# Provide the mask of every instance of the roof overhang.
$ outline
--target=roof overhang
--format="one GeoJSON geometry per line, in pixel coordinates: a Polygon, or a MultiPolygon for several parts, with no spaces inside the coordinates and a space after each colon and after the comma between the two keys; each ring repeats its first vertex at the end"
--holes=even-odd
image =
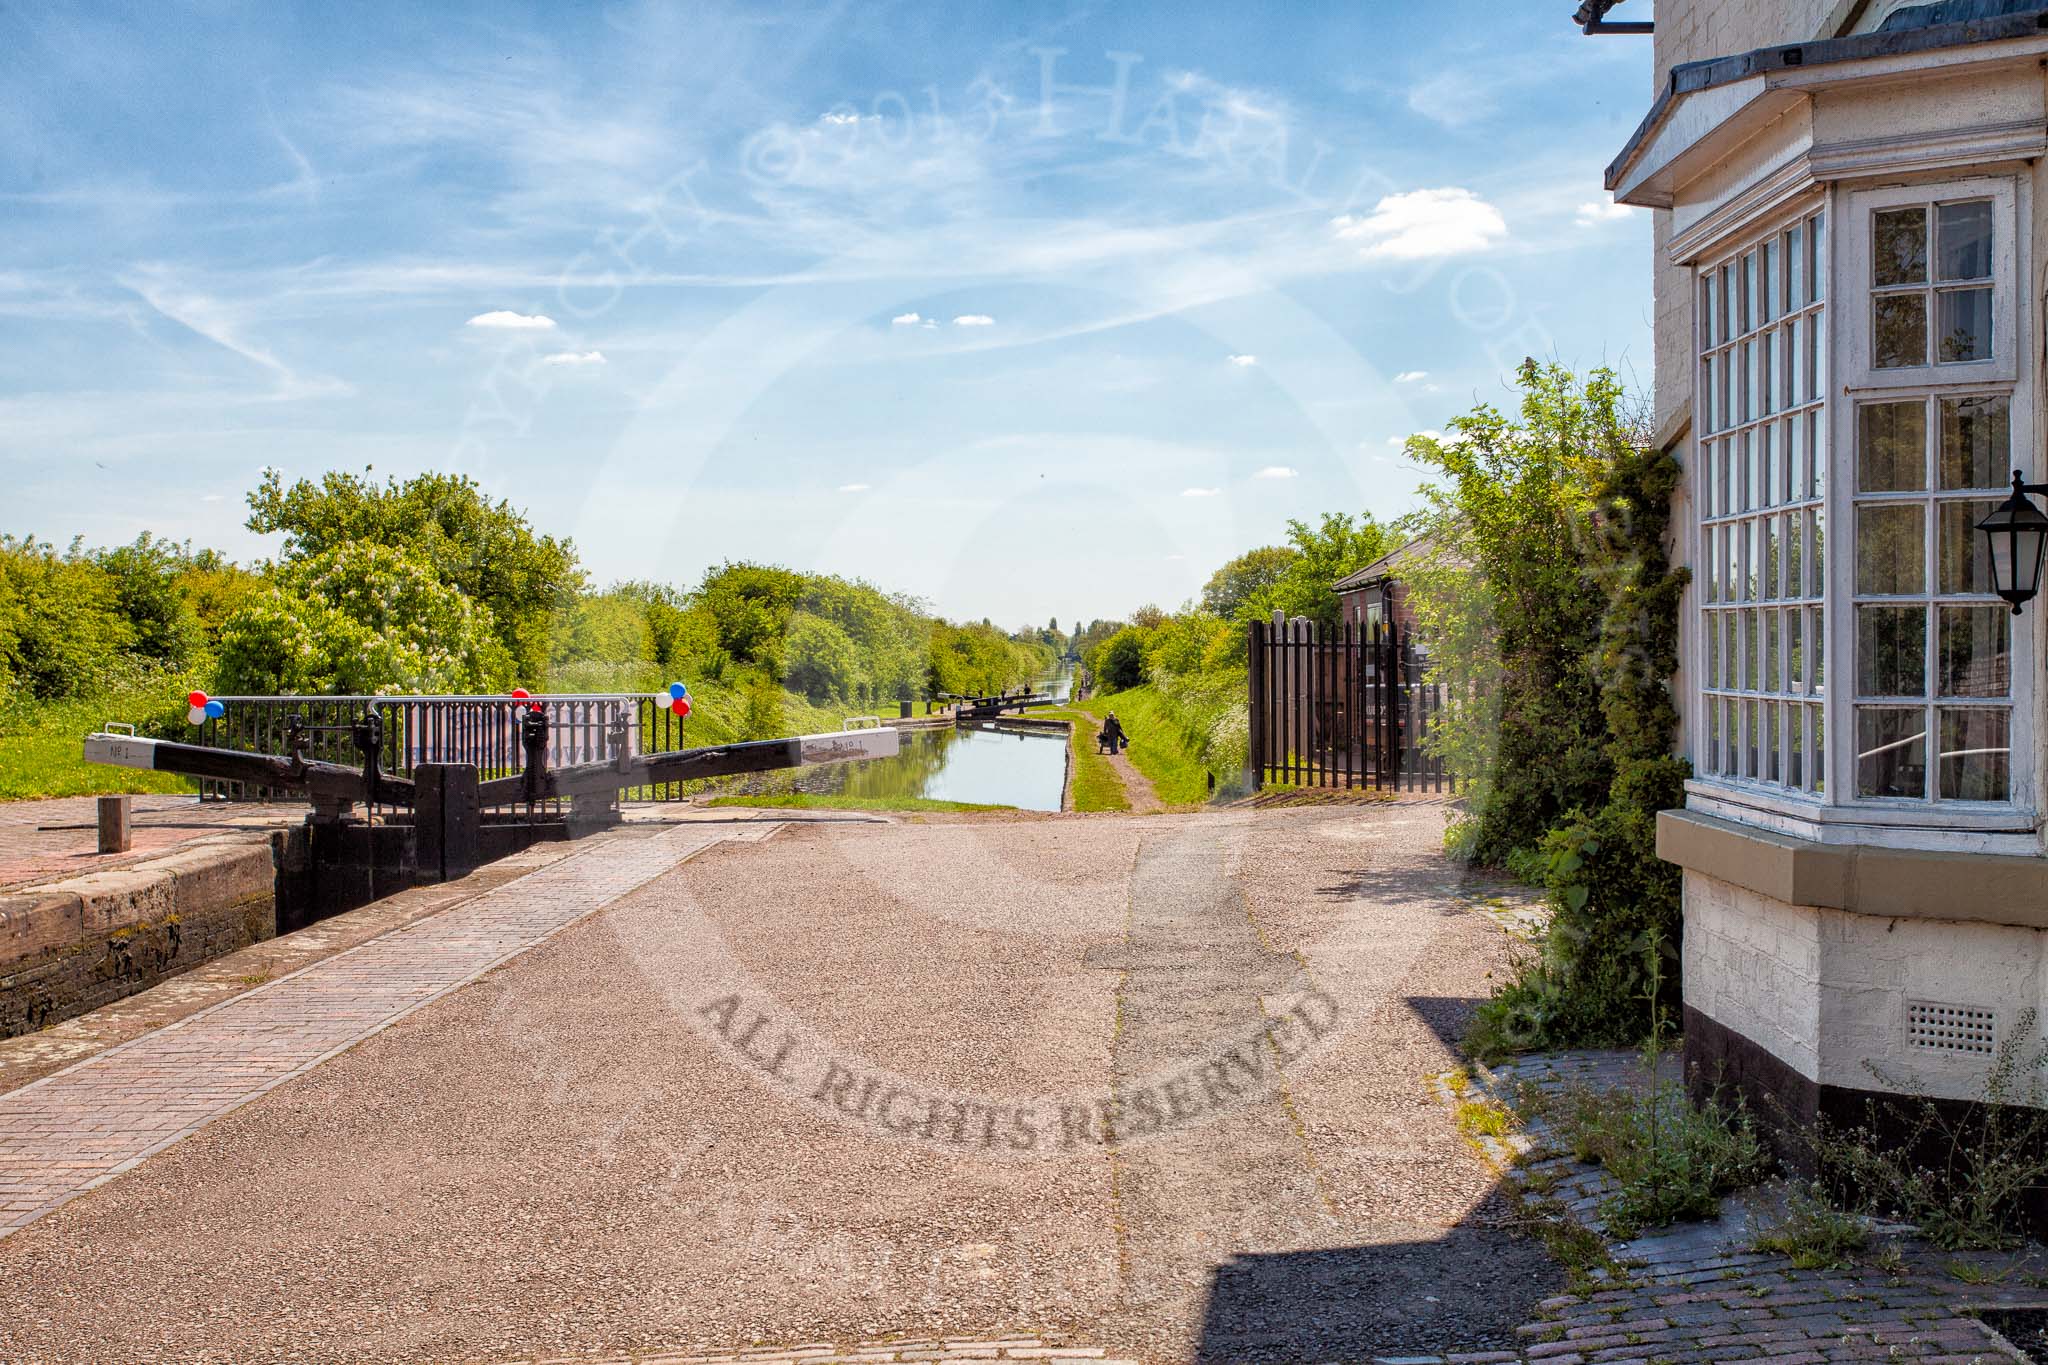
{"type": "Polygon", "coordinates": [[[2048,57],[2048,11],[1770,48],[1675,68],[1667,89],[1608,171],[1605,183],[1618,202],[1652,208],[1671,208],[1677,188],[1727,157],[1732,151],[1821,90],[1934,75],[1960,75],[1979,68],[2020,64],[2048,57]]]}

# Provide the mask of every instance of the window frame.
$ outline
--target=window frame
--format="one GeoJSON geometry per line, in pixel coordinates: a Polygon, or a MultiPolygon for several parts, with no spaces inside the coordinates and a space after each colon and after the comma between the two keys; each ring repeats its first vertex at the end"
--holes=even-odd
{"type": "MultiPolygon", "coordinates": [[[[1689,450],[1690,550],[1695,570],[1689,600],[1684,695],[1688,749],[1697,762],[1688,803],[1807,838],[1858,839],[1857,830],[1887,830],[1887,841],[1934,847],[1991,847],[1982,841],[2022,836],[2037,845],[2041,734],[2037,619],[2048,609],[2046,596],[2011,621],[2010,800],[2002,802],[1943,800],[1932,778],[1929,797],[1883,798],[1856,795],[1857,622],[1856,541],[1858,410],[1868,403],[1919,399],[1938,415],[1939,399],[1998,393],[2010,395],[2010,461],[2031,480],[2041,478],[2035,408],[2035,347],[2032,287],[2019,268],[2032,259],[2030,184],[2015,176],[1928,177],[1879,189],[1817,188],[1782,197],[1678,262],[1686,271],[1693,418],[1689,450]],[[1806,762],[1825,764],[1825,789],[1817,792],[1706,772],[1708,699],[1716,690],[1706,677],[1706,631],[1719,617],[1705,599],[1709,512],[1718,525],[1728,512],[1708,502],[1706,447],[1723,433],[1705,430],[1706,326],[1702,288],[1709,275],[1777,233],[1824,213],[1826,381],[1819,411],[1826,430],[1826,488],[1819,504],[1826,523],[1826,590],[1819,603],[1827,662],[1819,695],[1825,740],[1806,762]],[[1873,228],[1880,209],[1974,199],[1992,201],[1993,355],[1989,360],[1873,370],[1873,228]]],[[[1951,595],[1938,592],[1938,558],[1929,558],[1929,612],[1951,595]]],[[[1930,675],[1924,707],[1939,722],[1938,678],[1930,675]]],[[[1928,525],[1929,555],[1938,557],[1939,524],[1928,525]]],[[[1960,707],[2000,700],[1956,698],[1960,707]]],[[[1924,497],[1938,505],[1942,490],[1931,487],[1924,497]]],[[[1939,289],[1930,263],[1929,296],[1939,289]]],[[[1939,736],[1927,736],[1931,762],[1939,736]]],[[[1939,431],[1928,436],[1938,459],[1939,431]]]]}
{"type": "MultiPolygon", "coordinates": [[[[1821,527],[1832,537],[1828,516],[1834,461],[1827,433],[1835,342],[1832,332],[1835,275],[1832,232],[1813,242],[1814,222],[1831,222],[1832,207],[1824,195],[1801,196],[1732,230],[1688,268],[1693,314],[1690,363],[1694,377],[1691,510],[1692,560],[1691,667],[1687,687],[1688,731],[1696,773],[1709,750],[1732,747],[1744,754],[1738,768],[1750,767],[1749,754],[1759,748],[1747,734],[1753,717],[1783,714],[1802,737],[1804,772],[1801,786],[1747,772],[1701,776],[1719,792],[1740,792],[1784,809],[1812,811],[1824,803],[1824,793],[1814,788],[1834,778],[1814,735],[1833,733],[1824,668],[1822,686],[1760,688],[1751,685],[1749,616],[1798,610],[1827,632],[1829,597],[1776,591],[1768,596],[1733,595],[1714,558],[1724,533],[1735,532],[1737,558],[1752,581],[1747,528],[1790,514],[1818,512],[1821,527]],[[1812,272],[1818,246],[1819,271],[1804,275],[1813,303],[1772,307],[1768,319],[1731,332],[1726,318],[1718,319],[1715,343],[1710,346],[1702,296],[1724,269],[1734,267],[1733,287],[1744,289],[1743,261],[1754,254],[1761,269],[1766,241],[1780,243],[1792,228],[1802,228],[1807,271],[1812,272]],[[1786,479],[1773,479],[1792,495],[1756,505],[1729,507],[1738,475],[1721,473],[1737,450],[1747,450],[1751,436],[1815,414],[1822,430],[1821,449],[1806,448],[1807,483],[1821,479],[1822,494],[1801,496],[1790,482],[1790,451],[1779,451],[1777,461],[1788,466],[1786,479]],[[1785,402],[1788,367],[1780,354],[1771,387],[1778,398],[1768,412],[1754,417],[1734,401],[1751,370],[1725,364],[1747,353],[1754,337],[1767,334],[1774,349],[1796,315],[1808,329],[1818,326],[1825,341],[1817,356],[1819,398],[1785,402]],[[1710,678],[1708,634],[1733,615],[1741,648],[1742,662],[1733,688],[1710,678]],[[1712,429],[1701,389],[1709,352],[1726,353],[1721,371],[1729,398],[1712,404],[1712,429]],[[1737,719],[1738,730],[1718,729],[1710,707],[1737,719]],[[1706,587],[1721,577],[1721,590],[1710,604],[1706,587]],[[1706,456],[1709,443],[1723,450],[1718,461],[1706,456]],[[1724,403],[1739,413],[1719,411],[1724,403]]],[[[1792,677],[1783,636],[1772,656],[1780,679],[1792,677]]],[[[1833,637],[1820,635],[1823,663],[1832,656],[1833,637]]],[[[1779,260],[1780,279],[1789,283],[1789,263],[1779,260]]],[[[1802,576],[1811,581],[1810,560],[1801,558],[1802,576]]]]}
{"type": "MultiPolygon", "coordinates": [[[[2019,380],[2019,186],[2015,178],[1986,176],[1848,192],[1839,222],[1831,215],[1839,293],[1830,299],[1838,307],[1837,321],[1852,324],[1842,329],[1847,346],[1838,348],[1839,374],[1852,392],[2014,383],[2019,380]],[[1922,205],[1935,206],[1979,199],[1992,201],[1992,316],[1993,356],[1987,360],[1877,369],[1873,363],[1875,301],[1880,291],[1874,282],[1874,222],[1879,211],[1922,205]],[[1850,241],[1841,238],[1850,224],[1856,228],[1850,241]]],[[[1935,247],[1930,234],[1929,277],[1923,290],[1931,299],[1940,292],[1933,265],[1935,247]]]]}

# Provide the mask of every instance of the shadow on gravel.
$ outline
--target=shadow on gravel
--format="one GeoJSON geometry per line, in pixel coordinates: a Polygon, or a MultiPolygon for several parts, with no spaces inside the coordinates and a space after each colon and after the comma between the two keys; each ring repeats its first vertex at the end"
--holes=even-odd
{"type": "Polygon", "coordinates": [[[1409,996],[1405,1002],[1413,1013],[1451,1053],[1457,1054],[1462,1036],[1469,1027],[1475,1011],[1485,1001],[1484,997],[1409,996]]]}
{"type": "Polygon", "coordinates": [[[1515,1348],[1515,1327],[1534,1318],[1536,1303],[1560,1291],[1565,1279],[1536,1239],[1469,1224],[1448,1229],[1441,1238],[1316,1251],[1236,1256],[1215,1270],[1194,1359],[1197,1365],[1238,1365],[1242,1362],[1362,1362],[1377,1356],[1409,1356],[1515,1348]]]}

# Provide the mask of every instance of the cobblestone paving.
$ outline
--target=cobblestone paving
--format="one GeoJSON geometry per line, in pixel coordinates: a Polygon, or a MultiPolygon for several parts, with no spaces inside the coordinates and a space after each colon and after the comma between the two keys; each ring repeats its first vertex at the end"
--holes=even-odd
{"type": "Polygon", "coordinates": [[[503,1365],[893,1365],[970,1365],[996,1361],[1088,1362],[1092,1365],[1136,1365],[1130,1360],[1107,1359],[1105,1349],[1068,1346],[1036,1337],[993,1338],[949,1338],[907,1341],[874,1341],[856,1345],[816,1343],[782,1347],[758,1347],[731,1354],[657,1354],[599,1357],[526,1357],[503,1365]]]}
{"type": "Polygon", "coordinates": [[[488,971],[734,832],[727,826],[685,826],[654,835],[622,834],[595,839],[587,850],[450,911],[407,926],[0,1097],[0,1237],[5,1237],[276,1086],[488,971]]]}
{"type": "MultiPolygon", "coordinates": [[[[2009,1362],[2026,1358],[1971,1314],[1985,1308],[2048,1306],[2048,1253],[2036,1245],[2014,1253],[1943,1253],[1918,1241],[1905,1229],[1872,1240],[1883,1258],[1838,1271],[1800,1271],[1786,1258],[1750,1250],[1774,1195],[1767,1189],[1725,1200],[1719,1218],[1621,1242],[1608,1238],[1610,1253],[1626,1270],[1626,1281],[1590,1294],[1557,1296],[1542,1302],[1538,1319],[1519,1328],[1520,1352],[1412,1358],[1421,1362],[1541,1362],[1545,1365],[1648,1365],[1759,1360],[1784,1365],[1845,1361],[2009,1362]]],[[[1585,1225],[1603,1232],[1598,1206],[1613,1190],[1606,1172],[1545,1152],[1546,1125],[1534,1118],[1509,1139],[1481,1142],[1503,1168],[1519,1157],[1510,1184],[1536,1178],[1585,1225]]],[[[1646,1085],[1649,1075],[1633,1053],[1601,1052],[1526,1059],[1476,1076],[1486,1093],[1509,1104],[1523,1085],[1553,1094],[1576,1082],[1600,1088],[1646,1085]]]]}

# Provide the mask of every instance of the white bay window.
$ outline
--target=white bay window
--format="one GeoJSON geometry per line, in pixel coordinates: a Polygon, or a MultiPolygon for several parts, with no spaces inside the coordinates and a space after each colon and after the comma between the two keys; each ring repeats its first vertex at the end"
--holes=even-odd
{"type": "Polygon", "coordinates": [[[2017,618],[1991,593],[1987,547],[1974,525],[2002,496],[2032,447],[2029,384],[2022,366],[2021,194],[2015,181],[1998,178],[1812,196],[1734,234],[1696,266],[1698,381],[1695,405],[1696,599],[1699,605],[1693,746],[1698,794],[1787,820],[2015,831],[2031,824],[2032,738],[2029,616],[2017,618]]]}

